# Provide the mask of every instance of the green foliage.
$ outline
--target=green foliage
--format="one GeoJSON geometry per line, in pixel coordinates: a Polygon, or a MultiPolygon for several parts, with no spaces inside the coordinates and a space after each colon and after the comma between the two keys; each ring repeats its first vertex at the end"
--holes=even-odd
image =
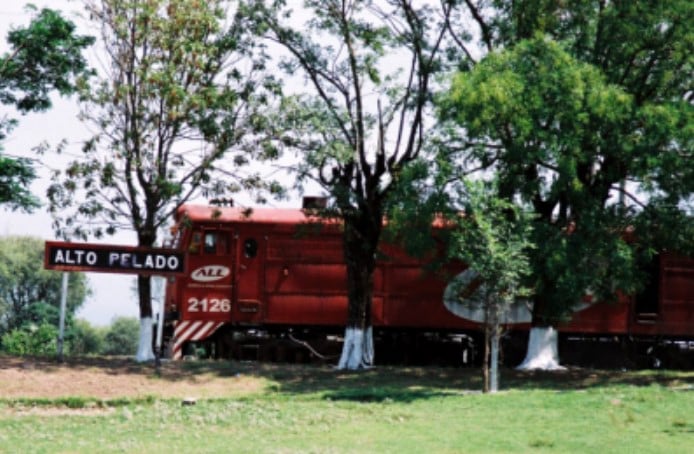
{"type": "Polygon", "coordinates": [[[14,159],[4,156],[0,153],[0,204],[14,210],[19,209],[23,209],[28,211],[39,206],[39,202],[27,189],[31,183],[36,178],[36,174],[30,160],[21,158],[14,159]]]}
{"type": "MultiPolygon", "coordinates": [[[[29,25],[23,28],[17,28],[9,32],[7,38],[10,50],[0,57],[0,103],[13,106],[21,112],[42,111],[51,107],[50,93],[55,91],[63,95],[74,93],[78,79],[88,76],[89,72],[81,52],[94,41],[91,37],[75,35],[75,26],[54,10],[44,9],[33,17],[29,25]]],[[[19,209],[30,211],[39,206],[39,201],[27,189],[36,176],[30,160],[11,158],[0,154],[0,205],[5,205],[12,209],[19,209]]],[[[4,116],[0,121],[0,141],[2,141],[16,124],[16,120],[4,116]]]]}
{"type": "Polygon", "coordinates": [[[57,344],[58,330],[56,326],[45,324],[40,325],[30,324],[5,333],[0,340],[2,351],[9,354],[22,356],[27,355],[38,355],[42,356],[55,355],[57,350],[57,344]]]}
{"type": "Polygon", "coordinates": [[[43,8],[32,20],[28,27],[15,29],[9,32],[7,38],[11,51],[0,59],[0,103],[14,105],[22,112],[46,110],[51,107],[50,92],[54,90],[61,94],[71,94],[76,88],[77,78],[88,76],[89,72],[86,61],[82,55],[83,50],[95,42],[93,37],[75,35],[75,25],[70,21],[63,18],[57,11],[43,8]]]}
{"type": "Polygon", "coordinates": [[[656,7],[649,2],[496,2],[497,10],[478,11],[477,20],[490,53],[472,69],[456,74],[449,93],[440,100],[442,118],[462,128],[454,133],[462,150],[448,150],[444,156],[456,163],[462,176],[477,169],[495,173],[499,181],[499,195],[535,212],[534,241],[539,247],[531,254],[536,323],[556,325],[587,292],[602,301],[616,298],[616,290],[635,292],[644,279],[636,269],[639,262],[647,262],[657,247],[692,249],[692,241],[681,241],[691,229],[686,221],[692,190],[692,105],[686,100],[690,96],[692,56],[681,49],[691,46],[691,23],[677,16],[692,18],[692,6],[679,1],[656,7]],[[626,241],[627,231],[637,224],[643,229],[626,241]],[[666,233],[661,230],[665,222],[671,222],[666,233]]]}
{"type": "Polygon", "coordinates": [[[137,350],[138,344],[139,323],[138,319],[130,317],[118,317],[114,319],[104,335],[102,353],[106,355],[131,355],[137,350]]]}
{"type": "MultiPolygon", "coordinates": [[[[0,335],[16,329],[24,329],[28,326],[41,326],[45,324],[57,327],[58,325],[62,277],[61,273],[43,269],[44,249],[44,240],[28,237],[1,237],[0,242],[0,335]]],[[[66,327],[70,327],[75,313],[84,302],[89,292],[86,276],[80,273],[70,273],[68,283],[68,294],[66,312],[66,327]]]]}
{"type": "Polygon", "coordinates": [[[481,298],[488,311],[493,312],[496,320],[500,318],[507,307],[519,297],[528,296],[530,289],[523,287],[531,271],[528,255],[535,246],[531,241],[531,217],[514,204],[498,197],[498,190],[494,185],[481,182],[464,181],[458,188],[461,192],[455,195],[463,209],[452,217],[446,219],[452,230],[452,240],[447,250],[449,258],[464,262],[477,273],[483,282],[481,298]]]}

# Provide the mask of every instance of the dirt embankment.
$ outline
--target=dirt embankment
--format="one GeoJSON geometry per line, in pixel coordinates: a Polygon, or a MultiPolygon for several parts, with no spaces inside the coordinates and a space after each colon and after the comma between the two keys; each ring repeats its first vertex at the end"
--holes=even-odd
{"type": "Polygon", "coordinates": [[[158,374],[152,364],[139,364],[130,359],[118,358],[91,358],[69,359],[62,363],[48,359],[7,357],[0,355],[0,398],[38,398],[85,397],[103,399],[130,398],[152,396],[167,398],[204,398],[236,396],[260,390],[265,385],[261,379],[232,370],[221,370],[208,371],[199,368],[189,367],[181,363],[163,363],[158,374]]]}

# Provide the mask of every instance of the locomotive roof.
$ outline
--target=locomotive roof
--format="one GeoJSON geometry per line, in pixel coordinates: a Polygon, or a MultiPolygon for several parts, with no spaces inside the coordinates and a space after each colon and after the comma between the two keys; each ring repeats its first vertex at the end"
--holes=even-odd
{"type": "MultiPolygon", "coordinates": [[[[196,204],[185,204],[177,209],[176,220],[180,221],[184,216],[192,222],[203,223],[223,223],[227,222],[242,223],[269,224],[294,225],[305,223],[341,224],[341,220],[324,218],[310,214],[307,210],[298,208],[240,207],[224,207],[196,204]]],[[[442,228],[447,223],[438,217],[432,223],[433,228],[442,228]]]]}
{"type": "Polygon", "coordinates": [[[206,205],[185,204],[180,207],[177,212],[177,220],[181,220],[185,216],[191,221],[200,223],[209,222],[217,223],[222,222],[273,224],[294,224],[315,222],[332,223],[336,222],[308,214],[305,210],[290,208],[278,208],[256,207],[252,208],[236,207],[222,207],[206,205]]]}

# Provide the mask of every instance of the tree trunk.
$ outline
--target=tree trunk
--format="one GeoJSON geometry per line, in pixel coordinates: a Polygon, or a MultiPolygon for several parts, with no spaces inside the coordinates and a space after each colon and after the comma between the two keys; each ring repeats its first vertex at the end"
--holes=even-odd
{"type": "Polygon", "coordinates": [[[490,369],[489,392],[494,393],[498,391],[499,387],[499,376],[498,372],[499,354],[499,337],[500,327],[498,321],[495,320],[491,326],[491,336],[490,340],[491,348],[490,361],[491,365],[490,369]]]}
{"type": "Polygon", "coordinates": [[[549,326],[545,327],[533,326],[530,331],[527,353],[525,359],[517,368],[519,370],[558,370],[565,369],[559,364],[558,349],[558,333],[555,328],[549,326]]]}
{"type": "Polygon", "coordinates": [[[489,359],[490,347],[489,349],[490,341],[490,331],[489,324],[485,323],[484,351],[483,366],[483,393],[489,393],[489,359]]]}
{"type": "MultiPolygon", "coordinates": [[[[152,345],[153,343],[153,332],[152,327],[153,323],[152,298],[152,288],[150,276],[138,275],[137,279],[140,320],[140,325],[138,347],[135,358],[139,362],[153,361],[155,358],[152,345]]],[[[156,241],[156,235],[146,233],[147,231],[153,232],[155,228],[151,227],[138,235],[138,245],[141,247],[153,247],[156,241]]]]}
{"type": "Polygon", "coordinates": [[[551,319],[544,318],[544,309],[549,303],[542,298],[535,298],[533,306],[533,316],[526,353],[526,357],[516,369],[521,370],[558,370],[565,369],[559,364],[558,345],[558,334],[556,330],[552,325],[551,319]]]}
{"type": "MultiPolygon", "coordinates": [[[[354,370],[372,366],[374,361],[373,331],[371,324],[371,315],[373,284],[373,274],[375,267],[375,256],[380,230],[380,224],[375,232],[371,229],[375,226],[368,222],[357,223],[354,219],[345,219],[344,252],[347,274],[348,306],[347,322],[342,353],[336,368],[354,370]]],[[[359,216],[362,221],[364,216],[359,216]]]]}
{"type": "Polygon", "coordinates": [[[138,275],[138,291],[140,314],[140,326],[138,348],[136,354],[136,361],[143,362],[154,360],[155,357],[152,346],[153,337],[152,324],[151,285],[151,280],[149,276],[144,276],[138,275]]]}

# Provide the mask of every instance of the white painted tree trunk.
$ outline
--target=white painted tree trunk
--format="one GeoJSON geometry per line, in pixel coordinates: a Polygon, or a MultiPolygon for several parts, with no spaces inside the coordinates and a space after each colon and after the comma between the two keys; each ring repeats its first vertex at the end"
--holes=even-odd
{"type": "Polygon", "coordinates": [[[135,358],[137,362],[142,362],[151,361],[155,359],[152,347],[153,333],[152,317],[140,318],[140,324],[138,348],[135,358]]]}
{"type": "Polygon", "coordinates": [[[530,331],[526,356],[523,362],[516,368],[519,370],[563,370],[564,368],[559,364],[558,347],[558,332],[552,327],[532,327],[530,331]]]}
{"type": "Polygon", "coordinates": [[[498,391],[499,387],[499,375],[498,371],[499,353],[499,327],[497,323],[493,327],[490,341],[491,345],[490,354],[490,375],[489,392],[494,393],[498,391]]]}
{"type": "Polygon", "coordinates": [[[343,347],[341,356],[336,369],[356,370],[362,368],[367,368],[373,365],[374,358],[373,331],[372,327],[369,327],[365,330],[348,327],[345,332],[343,347]]]}

